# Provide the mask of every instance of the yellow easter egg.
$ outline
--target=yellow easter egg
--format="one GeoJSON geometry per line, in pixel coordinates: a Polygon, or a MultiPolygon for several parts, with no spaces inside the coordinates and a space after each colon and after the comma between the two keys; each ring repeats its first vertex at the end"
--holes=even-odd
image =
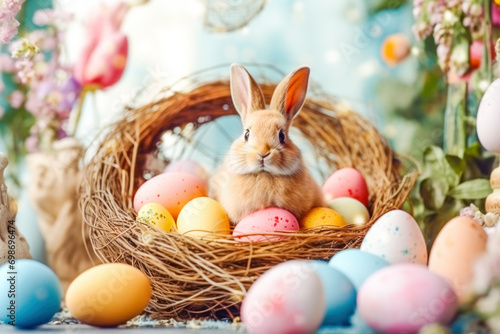
{"type": "Polygon", "coordinates": [[[117,326],[126,322],[141,313],[149,302],[151,295],[151,287],[149,279],[145,274],[138,269],[128,264],[116,263],[100,264],[85,271],[75,278],[68,288],[65,299],[66,304],[71,314],[81,322],[89,325],[103,327],[110,327],[117,326]]]}
{"type": "Polygon", "coordinates": [[[192,200],[186,204],[179,214],[177,221],[177,228],[179,233],[201,238],[212,236],[212,233],[225,234],[230,234],[230,223],[227,214],[221,205],[216,201],[207,197],[199,197],[192,200]]]}
{"type": "Polygon", "coordinates": [[[337,212],[329,208],[323,207],[318,207],[311,210],[306,216],[302,218],[300,224],[302,228],[311,228],[321,226],[334,226],[341,227],[347,225],[345,219],[337,212]]]}
{"type": "Polygon", "coordinates": [[[142,207],[139,211],[137,218],[142,218],[151,224],[162,230],[169,232],[175,227],[175,222],[171,214],[162,205],[155,203],[148,203],[142,207]]]}
{"type": "Polygon", "coordinates": [[[370,216],[368,210],[364,204],[357,200],[353,198],[349,197],[340,197],[332,200],[327,203],[328,207],[339,213],[345,220],[347,224],[353,224],[359,226],[366,224],[369,220],[370,216]]]}

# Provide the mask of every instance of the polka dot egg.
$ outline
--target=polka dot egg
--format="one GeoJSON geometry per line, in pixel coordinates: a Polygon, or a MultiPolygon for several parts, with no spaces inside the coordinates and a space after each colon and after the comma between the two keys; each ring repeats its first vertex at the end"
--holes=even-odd
{"type": "Polygon", "coordinates": [[[366,235],[360,248],[362,250],[380,256],[391,264],[400,263],[410,263],[427,264],[427,249],[423,235],[418,225],[412,216],[401,210],[392,210],[383,215],[375,222],[366,235]]]}
{"type": "Polygon", "coordinates": [[[138,212],[145,205],[149,203],[156,203],[162,206],[176,219],[183,207],[191,200],[198,197],[202,197],[207,195],[207,190],[205,181],[191,174],[180,172],[172,172],[158,175],[145,182],[137,191],[134,197],[134,209],[138,212]]]}
{"type": "Polygon", "coordinates": [[[142,207],[139,211],[137,219],[141,218],[145,220],[149,223],[164,231],[169,232],[175,227],[175,222],[171,214],[162,206],[156,203],[148,203],[142,207]]]}

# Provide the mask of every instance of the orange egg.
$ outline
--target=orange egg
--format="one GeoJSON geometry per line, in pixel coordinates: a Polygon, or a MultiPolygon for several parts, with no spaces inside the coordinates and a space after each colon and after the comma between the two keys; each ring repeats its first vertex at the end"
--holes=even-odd
{"type": "Polygon", "coordinates": [[[66,304],[71,314],[81,322],[89,325],[103,327],[110,327],[117,326],[126,322],[142,312],[149,302],[151,295],[151,285],[148,277],[138,269],[130,265],[121,263],[100,264],[85,271],[75,278],[68,288],[65,299],[66,304]]]}
{"type": "Polygon", "coordinates": [[[461,302],[465,301],[468,295],[473,273],[473,265],[475,261],[486,249],[487,235],[481,226],[473,220],[467,217],[456,217],[449,221],[442,229],[435,240],[430,252],[429,261],[429,269],[445,278],[453,286],[458,297],[461,302]]]}
{"type": "Polygon", "coordinates": [[[337,212],[329,208],[322,207],[318,207],[311,210],[306,216],[302,218],[300,224],[302,228],[311,228],[321,226],[332,226],[341,227],[347,225],[345,219],[337,212]]]}

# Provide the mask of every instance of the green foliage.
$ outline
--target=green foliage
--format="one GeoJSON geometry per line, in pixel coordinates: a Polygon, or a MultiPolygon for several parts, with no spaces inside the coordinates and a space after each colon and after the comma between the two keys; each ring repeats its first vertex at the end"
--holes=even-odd
{"type": "Polygon", "coordinates": [[[485,156],[482,151],[480,145],[476,142],[465,149],[462,157],[451,154],[447,154],[440,148],[436,146],[427,147],[423,154],[423,168],[422,173],[412,194],[412,199],[414,214],[424,233],[428,245],[430,245],[441,228],[447,221],[459,214],[460,209],[473,203],[484,211],[484,199],[491,193],[491,189],[488,178],[495,161],[495,156],[485,156]]]}
{"type": "Polygon", "coordinates": [[[407,0],[380,0],[376,1],[368,1],[367,3],[369,7],[369,13],[373,14],[384,10],[392,9],[396,9],[402,6],[408,2],[407,0]]]}

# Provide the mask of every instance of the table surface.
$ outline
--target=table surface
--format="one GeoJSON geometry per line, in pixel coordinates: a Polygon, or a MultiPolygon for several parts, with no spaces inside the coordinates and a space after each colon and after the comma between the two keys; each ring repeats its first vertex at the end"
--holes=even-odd
{"type": "Polygon", "coordinates": [[[243,333],[240,331],[207,329],[197,329],[175,328],[166,327],[152,328],[111,328],[107,329],[97,328],[85,325],[45,325],[33,330],[21,330],[9,325],[0,325],[0,333],[16,333],[23,332],[35,334],[48,334],[52,333],[57,334],[69,333],[88,334],[116,334],[120,333],[125,334],[137,334],[146,333],[155,334],[153,332],[175,334],[226,334],[243,333]]]}

